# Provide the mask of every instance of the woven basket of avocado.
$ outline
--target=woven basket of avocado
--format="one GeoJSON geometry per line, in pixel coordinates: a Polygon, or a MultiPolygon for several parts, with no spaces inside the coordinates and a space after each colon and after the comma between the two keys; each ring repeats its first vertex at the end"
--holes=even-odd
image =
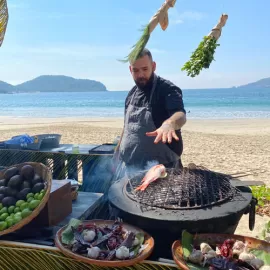
{"type": "Polygon", "coordinates": [[[18,164],[0,171],[0,236],[6,234],[13,232],[21,228],[33,220],[45,206],[49,198],[52,181],[52,175],[50,169],[41,163],[28,162],[24,163],[18,164]]]}

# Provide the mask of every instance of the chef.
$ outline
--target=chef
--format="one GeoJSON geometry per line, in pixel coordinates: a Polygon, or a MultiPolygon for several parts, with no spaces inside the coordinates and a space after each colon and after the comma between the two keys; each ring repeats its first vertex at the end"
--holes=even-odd
{"type": "Polygon", "coordinates": [[[135,62],[130,63],[130,71],[135,83],[135,85],[129,92],[125,102],[124,126],[120,140],[115,150],[114,160],[117,160],[126,167],[130,167],[140,169],[144,169],[151,164],[163,164],[166,168],[175,167],[182,167],[181,156],[183,149],[183,143],[181,133],[181,129],[186,122],[186,113],[183,102],[181,89],[168,80],[156,75],[156,63],[153,61],[151,52],[147,49],[144,49],[135,62]]]}

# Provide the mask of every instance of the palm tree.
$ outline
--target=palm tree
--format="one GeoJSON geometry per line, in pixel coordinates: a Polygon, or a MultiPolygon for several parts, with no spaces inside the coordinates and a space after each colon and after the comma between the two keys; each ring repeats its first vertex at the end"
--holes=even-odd
{"type": "Polygon", "coordinates": [[[2,44],[4,39],[5,34],[8,21],[9,16],[8,11],[7,3],[6,0],[0,0],[0,48],[2,44]]]}

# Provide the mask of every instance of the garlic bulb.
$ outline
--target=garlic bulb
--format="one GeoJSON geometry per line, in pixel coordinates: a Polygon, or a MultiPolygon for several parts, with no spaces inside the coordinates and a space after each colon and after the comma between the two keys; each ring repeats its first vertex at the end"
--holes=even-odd
{"type": "Polygon", "coordinates": [[[250,261],[250,265],[251,265],[257,269],[259,269],[264,265],[264,261],[260,259],[256,258],[255,258],[250,261]]]}
{"type": "Polygon", "coordinates": [[[258,270],[270,270],[270,265],[265,265],[263,266],[258,270]]]}
{"type": "Polygon", "coordinates": [[[234,243],[233,248],[233,254],[238,255],[239,257],[240,253],[241,253],[243,252],[245,248],[245,244],[241,241],[238,241],[238,240],[234,243]]]}
{"type": "Polygon", "coordinates": [[[189,260],[194,263],[200,264],[202,261],[204,257],[203,258],[203,253],[199,250],[193,250],[189,257],[189,260]]]}
{"type": "Polygon", "coordinates": [[[129,257],[129,249],[127,247],[123,246],[122,246],[116,250],[116,257],[119,259],[125,259],[129,257]]]}
{"type": "Polygon", "coordinates": [[[94,230],[85,230],[83,233],[83,238],[85,241],[90,242],[94,240],[96,236],[96,234],[94,230]]]}
{"type": "Polygon", "coordinates": [[[93,247],[91,248],[87,248],[88,253],[88,257],[95,259],[99,256],[100,250],[101,249],[97,247],[93,247]]]}
{"type": "Polygon", "coordinates": [[[211,246],[209,244],[205,243],[201,243],[200,245],[200,249],[202,253],[206,253],[211,250],[212,250],[211,246]]]}
{"type": "Polygon", "coordinates": [[[240,252],[239,259],[241,260],[249,263],[252,259],[255,259],[255,256],[252,254],[247,252],[246,249],[241,253],[240,252]]]}

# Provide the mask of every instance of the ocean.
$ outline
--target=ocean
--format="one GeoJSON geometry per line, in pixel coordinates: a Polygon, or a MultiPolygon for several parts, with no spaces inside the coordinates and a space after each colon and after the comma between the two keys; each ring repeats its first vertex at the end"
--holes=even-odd
{"type": "MultiPolygon", "coordinates": [[[[58,92],[50,93],[37,93],[5,94],[0,94],[0,116],[25,117],[96,117],[123,117],[124,113],[124,102],[127,95],[127,91],[110,91],[106,92],[90,92],[86,93],[78,92],[62,93],[58,92]]],[[[245,118],[270,118],[270,89],[241,89],[234,88],[230,89],[213,89],[191,90],[183,90],[183,96],[185,108],[189,119],[222,119],[245,118]]]]}

